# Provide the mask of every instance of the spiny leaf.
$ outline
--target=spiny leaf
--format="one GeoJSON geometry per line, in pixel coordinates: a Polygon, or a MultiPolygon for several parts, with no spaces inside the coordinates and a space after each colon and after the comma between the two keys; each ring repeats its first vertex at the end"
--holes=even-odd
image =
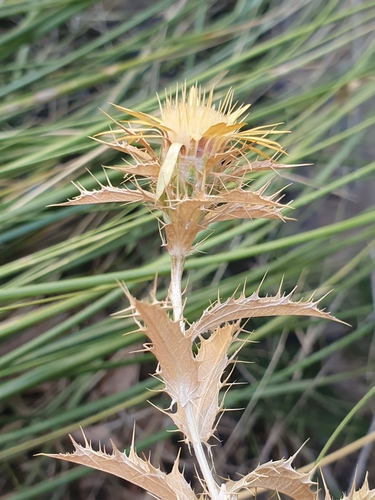
{"type": "MultiPolygon", "coordinates": [[[[128,175],[134,176],[135,175],[148,178],[154,182],[156,182],[158,176],[160,171],[160,165],[156,162],[140,162],[135,165],[131,165],[124,167],[125,166],[120,166],[106,167],[118,171],[124,174],[125,176],[128,175]]],[[[138,149],[137,147],[133,149],[138,149]]]]}
{"type": "Polygon", "coordinates": [[[162,207],[167,214],[168,223],[164,225],[167,243],[167,249],[171,252],[178,252],[185,256],[191,253],[194,239],[199,231],[207,227],[210,223],[218,221],[239,218],[260,218],[285,219],[280,212],[286,207],[273,199],[279,194],[268,196],[263,196],[263,188],[256,192],[240,189],[235,189],[216,195],[211,195],[203,193],[193,199],[186,198],[169,204],[168,209],[162,207]]]}
{"type": "Polygon", "coordinates": [[[150,193],[141,189],[132,189],[118,188],[111,186],[102,186],[100,190],[87,191],[86,189],[79,185],[75,184],[80,191],[80,195],[66,202],[56,205],[59,206],[81,205],[88,204],[109,203],[118,202],[123,203],[140,202],[138,201],[146,202],[150,202],[154,201],[154,196],[150,193]]]}
{"type": "Polygon", "coordinates": [[[281,294],[281,290],[274,296],[259,297],[258,290],[248,297],[242,296],[236,300],[233,296],[222,303],[219,302],[204,311],[200,319],[191,325],[187,333],[194,338],[198,335],[202,334],[207,331],[211,331],[224,322],[235,321],[246,318],[273,316],[285,316],[289,315],[312,316],[342,322],[332,316],[328,313],[318,309],[318,305],[321,300],[313,301],[311,296],[307,302],[299,301],[294,303],[291,299],[293,292],[286,294],[281,294]]]}
{"type": "Polygon", "coordinates": [[[111,456],[103,451],[94,451],[84,436],[85,440],[85,447],[79,444],[71,437],[75,450],[73,454],[68,453],[64,454],[42,454],[46,456],[70,462],[91,467],[97,470],[109,473],[121,478],[141,487],[160,500],[197,500],[196,496],[184,477],[179,471],[178,466],[178,456],[171,472],[167,474],[156,468],[147,460],[143,460],[136,454],[133,442],[128,455],[119,451],[116,446],[112,443],[113,451],[111,456]]]}
{"type": "Polygon", "coordinates": [[[243,178],[247,174],[257,172],[273,170],[273,171],[302,166],[306,166],[310,164],[293,164],[291,165],[279,163],[277,161],[270,159],[266,160],[258,160],[251,162],[250,161],[244,164],[237,166],[231,167],[230,173],[224,172],[219,174],[223,179],[230,180],[237,178],[243,178]]]}
{"type": "Polygon", "coordinates": [[[151,304],[132,298],[132,304],[141,318],[145,325],[144,333],[150,338],[153,345],[147,348],[152,351],[158,361],[160,366],[157,373],[163,380],[165,384],[165,391],[171,396],[173,403],[176,402],[183,407],[193,398],[198,389],[198,375],[194,363],[191,340],[182,334],[178,323],[171,321],[166,312],[158,303],[151,304]]]}
{"type": "MultiPolygon", "coordinates": [[[[265,190],[268,188],[269,182],[256,191],[253,191],[239,187],[212,196],[206,195],[207,201],[211,201],[211,207],[206,202],[206,207],[210,210],[205,217],[205,224],[213,222],[238,218],[247,218],[251,219],[260,218],[268,218],[285,220],[289,218],[282,216],[282,210],[289,206],[284,204],[279,201],[282,196],[280,191],[268,196],[264,195],[265,190]]],[[[230,180],[236,182],[236,177],[234,174],[230,180]]]]}
{"type": "Polygon", "coordinates": [[[266,206],[249,206],[237,204],[229,204],[216,207],[205,216],[205,222],[206,224],[214,222],[237,219],[249,219],[264,218],[269,219],[290,220],[289,218],[282,215],[281,212],[282,208],[277,208],[266,206]]]}
{"type": "Polygon", "coordinates": [[[194,399],[194,406],[200,426],[200,433],[206,443],[215,430],[215,419],[220,409],[218,405],[218,400],[219,392],[224,384],[222,380],[223,373],[227,366],[229,361],[227,354],[229,346],[234,342],[240,330],[236,324],[227,324],[222,327],[217,328],[208,339],[202,339],[195,360],[198,365],[199,392],[200,398],[194,399]]]}
{"type": "Polygon", "coordinates": [[[263,195],[264,189],[268,186],[268,182],[267,185],[257,191],[253,191],[241,189],[242,188],[232,189],[227,191],[213,196],[206,195],[203,201],[211,201],[212,206],[213,205],[225,203],[235,203],[247,205],[266,206],[271,206],[277,208],[284,208],[286,206],[274,200],[280,194],[278,193],[268,196],[263,195]]]}
{"type": "MultiPolygon", "coordinates": [[[[227,355],[228,348],[234,340],[238,331],[237,325],[225,325],[214,332],[209,339],[202,339],[197,354],[194,359],[194,369],[197,374],[198,379],[198,383],[196,391],[192,396],[189,402],[191,409],[191,414],[195,420],[199,434],[200,440],[206,444],[215,431],[216,426],[215,421],[220,409],[219,402],[219,392],[223,385],[222,379],[223,373],[229,362],[227,355]]],[[[178,427],[185,435],[190,443],[192,440],[190,433],[191,426],[186,422],[191,416],[186,414],[186,409],[181,405],[177,405],[176,411],[170,415],[173,420],[178,427]]]]}
{"type": "Polygon", "coordinates": [[[200,222],[202,221],[204,214],[202,211],[202,204],[201,200],[187,199],[168,208],[168,216],[171,221],[164,225],[164,229],[166,236],[166,246],[169,252],[174,252],[178,251],[181,255],[188,255],[192,250],[193,242],[198,232],[205,228],[200,222]]]}
{"type": "Polygon", "coordinates": [[[265,171],[279,169],[291,168],[296,167],[302,165],[290,165],[279,163],[275,161],[271,160],[260,160],[262,161],[257,160],[257,161],[250,162],[244,169],[246,168],[245,172],[252,171],[250,172],[257,171],[265,171]]]}
{"type": "Polygon", "coordinates": [[[188,442],[192,442],[191,427],[188,423],[188,418],[194,418],[201,441],[206,443],[215,431],[215,420],[220,409],[219,402],[219,392],[224,384],[221,380],[225,369],[230,361],[227,355],[228,348],[235,340],[239,329],[237,325],[227,324],[222,327],[218,327],[208,339],[201,339],[197,348],[197,353],[194,357],[192,346],[192,340],[189,336],[182,333],[178,322],[172,321],[158,302],[149,304],[137,300],[129,296],[132,305],[145,325],[142,329],[152,342],[152,346],[145,347],[154,353],[159,363],[156,375],[162,379],[165,385],[165,390],[172,399],[171,407],[175,404],[174,412],[167,412],[180,430],[185,436],[188,442]],[[189,417],[186,409],[189,404],[189,417]]]}
{"type": "Polygon", "coordinates": [[[345,494],[342,498],[342,500],[374,500],[375,498],[375,489],[370,490],[368,485],[368,481],[367,476],[361,488],[357,491],[355,491],[355,485],[353,484],[349,493],[347,496],[345,494]]]}
{"type": "Polygon", "coordinates": [[[303,474],[295,470],[291,465],[295,455],[286,460],[282,459],[275,462],[271,461],[258,466],[255,470],[243,477],[237,481],[228,481],[225,485],[227,494],[235,494],[244,489],[252,490],[261,489],[271,490],[280,493],[284,494],[295,500],[317,500],[316,494],[312,491],[311,487],[314,483],[311,482],[309,478],[310,474],[303,474]]]}

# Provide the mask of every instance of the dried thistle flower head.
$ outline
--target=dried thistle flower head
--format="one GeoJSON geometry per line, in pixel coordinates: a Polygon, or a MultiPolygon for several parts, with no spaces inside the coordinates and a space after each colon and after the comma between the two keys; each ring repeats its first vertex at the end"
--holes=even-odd
{"type": "MultiPolygon", "coordinates": [[[[251,170],[251,165],[246,158],[247,152],[252,152],[270,161],[269,155],[256,146],[262,146],[277,153],[281,151],[280,144],[266,137],[271,134],[279,134],[283,132],[276,130],[274,125],[240,131],[247,123],[238,121],[250,105],[239,106],[233,105],[233,94],[230,90],[216,108],[213,102],[213,88],[209,93],[193,85],[188,91],[184,85],[181,90],[177,87],[174,98],[171,91],[167,96],[164,103],[160,103],[161,119],[117,106],[117,108],[135,118],[128,121],[132,126],[131,134],[118,137],[117,143],[125,141],[126,145],[141,140],[154,141],[155,139],[161,142],[161,150],[157,161],[159,168],[156,190],[157,200],[163,196],[169,200],[184,196],[191,198],[204,194],[215,194],[223,190],[226,182],[230,176],[242,180],[244,172],[244,163],[251,170]]],[[[123,132],[119,129],[115,134],[123,132]]]]}
{"type": "Polygon", "coordinates": [[[126,181],[132,181],[133,188],[115,188],[110,185],[90,193],[79,187],[81,195],[67,204],[140,201],[163,212],[162,226],[165,231],[166,246],[171,255],[185,256],[191,251],[196,234],[213,222],[238,218],[271,218],[284,220],[279,192],[267,197],[264,193],[269,184],[253,192],[249,187],[247,173],[286,167],[275,160],[283,151],[277,142],[268,138],[270,134],[284,133],[273,125],[244,130],[245,122],[240,120],[250,105],[238,106],[233,103],[233,94],[230,90],[216,108],[213,102],[213,90],[207,92],[194,85],[190,89],[177,87],[175,95],[170,92],[160,107],[160,118],[115,105],[117,109],[133,117],[125,121],[115,121],[117,129],[97,134],[96,140],[129,155],[133,161],[123,166],[110,167],[123,172],[126,181]],[[148,187],[138,181],[139,176],[148,182],[148,187]],[[264,148],[273,154],[272,159],[264,148]],[[253,159],[248,157],[249,153],[253,154],[253,159]]]}
{"type": "Polygon", "coordinates": [[[180,95],[177,87],[175,99],[170,93],[163,105],[160,105],[162,119],[159,126],[163,136],[162,153],[165,161],[168,157],[171,146],[179,150],[179,158],[175,166],[171,166],[166,179],[159,177],[156,195],[161,195],[169,182],[168,175],[172,178],[175,172],[179,182],[179,187],[182,192],[186,192],[192,197],[203,192],[210,193],[216,192],[223,188],[218,174],[228,171],[232,168],[238,168],[239,159],[245,155],[247,151],[252,151],[269,160],[269,155],[255,148],[255,144],[261,145],[278,152],[281,148],[277,142],[267,139],[267,135],[274,131],[268,127],[262,127],[246,131],[239,130],[247,123],[237,121],[250,105],[236,107],[233,103],[233,92],[229,90],[223,101],[219,103],[217,110],[213,104],[213,90],[207,93],[193,85],[188,92],[184,86],[180,95]]]}

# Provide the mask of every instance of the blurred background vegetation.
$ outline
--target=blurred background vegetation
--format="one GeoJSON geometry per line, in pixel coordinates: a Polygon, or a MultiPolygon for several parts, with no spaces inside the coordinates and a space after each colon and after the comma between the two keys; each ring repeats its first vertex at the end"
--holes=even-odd
{"type": "MultiPolygon", "coordinates": [[[[116,478],[33,454],[72,450],[67,434],[80,440],[80,425],[96,447],[99,441],[110,450],[110,437],[122,449],[130,443],[134,419],[138,450],[152,450],[152,461],[168,471],[175,457],[179,436],[167,433],[172,423],[145,401],[168,405],[162,396],[148,390],[158,385],[149,375],[155,367],[151,356],[137,352],[143,340],[129,319],[113,319],[109,315],[128,306],[116,280],[123,280],[139,299],[147,295],[157,272],[161,298],[168,285],[168,258],[160,248],[158,226],[146,209],[135,206],[47,207],[78,194],[71,180],[93,189],[97,184],[88,171],[105,183],[102,165],[122,164],[122,156],[87,138],[111,125],[98,107],[118,118],[110,102],[146,112],[157,110],[156,93],[184,81],[214,88],[218,99],[232,86],[237,101],[252,104],[248,120],[250,126],[281,122],[293,133],[279,138],[289,153],[283,162],[311,164],[274,175],[273,190],[291,183],[283,201],[294,200],[293,222],[257,221],[230,222],[213,225],[210,238],[202,243],[201,252],[188,259],[187,318],[192,322],[219,293],[225,298],[244,283],[250,294],[268,272],[261,292],[274,294],[283,278],[286,292],[298,285],[295,297],[307,297],[316,288],[316,299],[333,289],[322,305],[352,326],[297,318],[274,318],[247,324],[254,334],[239,356],[252,364],[238,364],[231,380],[247,383],[234,387],[225,400],[228,407],[247,409],[225,413],[219,424],[217,448],[218,472],[224,476],[247,472],[259,462],[292,454],[309,438],[294,463],[297,467],[315,460],[331,437],[336,436],[328,451],[338,450],[375,429],[371,399],[374,387],[375,145],[375,1],[352,0],[2,0],[0,7],[1,232],[0,299],[1,500],[146,498],[145,494],[116,478]]],[[[371,487],[375,487],[375,455],[370,448],[351,454],[324,468],[325,478],[336,498],[350,483],[356,467],[359,482],[368,468],[371,487]]],[[[194,483],[195,470],[190,455],[183,451],[186,475],[194,483]]],[[[109,172],[112,184],[118,185],[122,178],[115,172],[109,172]]],[[[265,183],[265,176],[253,180],[255,185],[265,183]]]]}

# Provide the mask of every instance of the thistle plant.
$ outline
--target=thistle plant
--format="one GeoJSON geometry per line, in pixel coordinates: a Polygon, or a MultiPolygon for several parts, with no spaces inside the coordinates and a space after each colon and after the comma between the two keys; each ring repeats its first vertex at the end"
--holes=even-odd
{"type": "MultiPolygon", "coordinates": [[[[180,471],[178,455],[170,473],[165,473],[137,455],[133,441],[128,454],[121,452],[114,446],[111,456],[102,450],[94,451],[86,440],[84,447],[73,441],[76,452],[51,456],[111,473],[143,488],[156,498],[164,500],[191,500],[195,499],[236,500],[241,491],[246,490],[254,497],[260,489],[271,490],[297,500],[317,500],[318,494],[309,474],[302,474],[291,467],[294,456],[262,464],[238,480],[226,480],[216,476],[210,444],[225,402],[220,390],[228,384],[228,365],[235,363],[236,356],[243,343],[238,338],[243,329],[243,320],[263,316],[301,315],[339,321],[318,307],[320,300],[294,301],[291,293],[283,293],[281,287],[275,296],[261,296],[259,287],[249,297],[242,293],[210,305],[194,323],[189,324],[184,316],[185,299],[182,284],[185,260],[197,247],[197,235],[212,223],[226,220],[259,218],[287,220],[281,192],[267,194],[269,182],[253,191],[250,178],[260,172],[288,168],[278,158],[285,152],[272,136],[286,133],[275,125],[247,129],[244,116],[249,106],[234,105],[231,90],[216,107],[213,103],[213,90],[206,92],[196,86],[183,86],[169,93],[160,105],[160,117],[152,116],[115,105],[115,109],[127,115],[125,122],[112,119],[116,127],[95,136],[96,140],[131,157],[121,166],[108,167],[124,173],[124,186],[100,185],[98,190],[90,191],[79,185],[80,195],[62,205],[76,205],[96,203],[144,203],[159,221],[162,244],[169,253],[171,274],[168,293],[164,300],[157,300],[155,289],[149,301],[140,301],[123,288],[131,306],[117,315],[132,316],[138,328],[149,340],[143,349],[153,353],[158,362],[155,376],[164,383],[163,391],[171,398],[169,408],[159,410],[170,416],[197,462],[197,474],[202,490],[195,493],[180,471]]],[[[360,490],[350,492],[346,499],[375,499],[375,490],[370,490],[366,481],[360,490]]],[[[324,499],[332,499],[327,490],[324,499]]]]}

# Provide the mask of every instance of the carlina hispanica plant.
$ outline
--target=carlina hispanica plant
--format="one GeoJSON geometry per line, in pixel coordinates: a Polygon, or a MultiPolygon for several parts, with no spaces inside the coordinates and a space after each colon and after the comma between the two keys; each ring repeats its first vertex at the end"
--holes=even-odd
{"type": "MultiPolygon", "coordinates": [[[[231,90],[216,107],[213,103],[213,90],[206,92],[195,85],[188,89],[184,86],[177,87],[175,95],[171,91],[160,105],[160,118],[118,106],[114,107],[132,118],[125,121],[114,121],[115,129],[96,135],[96,140],[129,155],[133,161],[113,168],[125,174],[125,187],[113,187],[110,183],[90,192],[79,186],[80,195],[63,205],[117,202],[121,203],[140,202],[148,206],[159,220],[162,242],[170,256],[171,278],[167,297],[162,301],[157,300],[155,290],[149,302],[136,299],[124,288],[131,306],[119,314],[131,315],[139,328],[150,340],[143,347],[155,355],[158,365],[155,376],[164,382],[164,390],[171,399],[169,408],[160,410],[171,418],[183,436],[183,440],[196,459],[201,492],[194,492],[180,470],[178,455],[170,473],[165,473],[137,455],[133,441],[128,454],[120,452],[114,445],[112,455],[100,450],[95,452],[85,438],[85,447],[73,441],[75,452],[50,456],[108,472],[142,487],[154,497],[163,500],[236,500],[241,491],[247,490],[252,497],[261,489],[271,490],[297,500],[317,500],[318,494],[309,474],[303,474],[291,467],[294,456],[259,465],[252,471],[236,480],[223,479],[216,475],[209,441],[214,435],[219,415],[224,409],[220,391],[228,382],[228,365],[235,362],[232,344],[240,345],[241,320],[263,316],[298,315],[338,320],[318,308],[318,300],[292,301],[292,293],[286,294],[279,290],[275,296],[260,296],[259,289],[247,297],[244,293],[215,303],[206,309],[198,320],[189,325],[184,317],[184,300],[181,282],[186,257],[196,249],[194,242],[198,233],[214,222],[245,218],[288,219],[282,213],[281,192],[265,195],[269,183],[257,190],[250,190],[249,174],[285,168],[277,159],[284,151],[271,135],[284,133],[274,125],[247,129],[243,116],[248,107],[234,104],[231,90]]],[[[369,490],[367,479],[359,491],[352,490],[345,499],[375,499],[375,490],[369,490]]],[[[324,499],[332,499],[327,490],[324,499]]]]}

